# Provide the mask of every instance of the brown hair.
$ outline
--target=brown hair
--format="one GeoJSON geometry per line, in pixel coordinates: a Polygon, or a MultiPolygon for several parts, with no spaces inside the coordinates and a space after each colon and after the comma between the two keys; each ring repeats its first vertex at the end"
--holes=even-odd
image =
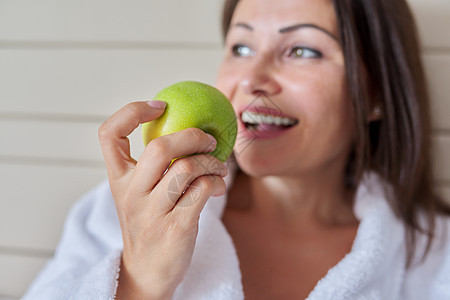
{"type": "MultiPolygon", "coordinates": [[[[438,213],[450,214],[450,208],[442,199],[435,195],[432,184],[432,168],[430,156],[430,139],[431,129],[429,113],[429,96],[420,55],[418,36],[413,16],[405,0],[333,0],[336,14],[341,43],[345,59],[347,83],[353,105],[356,133],[354,150],[349,159],[348,169],[353,188],[357,187],[366,171],[373,171],[380,175],[387,183],[385,189],[393,211],[406,224],[407,264],[409,266],[415,254],[416,238],[417,232],[425,233],[428,240],[426,254],[430,249],[435,229],[435,220],[438,213]],[[384,116],[381,120],[367,124],[366,118],[376,102],[381,108],[384,116]],[[419,224],[419,212],[423,212],[426,224],[419,224]]],[[[222,22],[223,37],[227,35],[233,13],[239,0],[225,0],[222,22]]]]}

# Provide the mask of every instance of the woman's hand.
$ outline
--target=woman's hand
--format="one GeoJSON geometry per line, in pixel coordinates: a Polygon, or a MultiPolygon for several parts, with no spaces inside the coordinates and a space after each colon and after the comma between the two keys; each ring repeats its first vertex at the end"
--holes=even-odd
{"type": "Polygon", "coordinates": [[[210,152],[215,148],[216,142],[212,137],[199,129],[191,128],[152,140],[148,145],[138,161],[131,158],[128,136],[141,124],[157,118],[163,113],[164,107],[157,108],[160,102],[133,102],[122,108],[101,125],[99,129],[99,137],[106,165],[112,193],[114,197],[122,231],[124,247],[122,258],[117,299],[170,299],[176,287],[182,280],[190,264],[197,234],[199,215],[209,197],[225,194],[225,184],[222,178],[228,173],[224,164],[209,154],[185,155],[210,152]],[[174,157],[178,159],[168,168],[174,157]]]}

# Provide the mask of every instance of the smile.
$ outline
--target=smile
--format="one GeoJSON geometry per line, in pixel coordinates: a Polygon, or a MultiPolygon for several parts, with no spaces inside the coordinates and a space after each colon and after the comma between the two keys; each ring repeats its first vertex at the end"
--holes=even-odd
{"type": "Polygon", "coordinates": [[[276,137],[287,130],[295,126],[299,123],[299,120],[273,109],[262,107],[251,107],[241,112],[240,117],[241,122],[244,126],[246,132],[251,133],[251,138],[261,138],[263,139],[276,137]]]}
{"type": "Polygon", "coordinates": [[[286,127],[290,127],[296,125],[298,122],[298,120],[290,118],[268,115],[261,114],[248,111],[244,111],[241,115],[241,119],[247,127],[256,126],[261,124],[265,124],[286,127]]]}

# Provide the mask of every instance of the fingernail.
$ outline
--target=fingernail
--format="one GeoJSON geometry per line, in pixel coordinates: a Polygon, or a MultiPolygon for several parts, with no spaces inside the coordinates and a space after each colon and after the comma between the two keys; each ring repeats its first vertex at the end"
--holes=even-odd
{"type": "Polygon", "coordinates": [[[211,196],[218,197],[224,195],[226,192],[226,188],[219,188],[221,189],[217,191],[211,196]]]}
{"type": "Polygon", "coordinates": [[[212,135],[208,134],[207,135],[210,140],[210,144],[208,146],[208,151],[212,151],[216,148],[217,142],[216,140],[212,135]]]}
{"type": "Polygon", "coordinates": [[[166,107],[166,103],[163,101],[155,100],[151,100],[153,101],[148,101],[147,104],[153,108],[158,109],[164,109],[166,107]]]}
{"type": "Polygon", "coordinates": [[[224,167],[221,171],[221,176],[224,177],[228,175],[228,168],[224,167]]]}

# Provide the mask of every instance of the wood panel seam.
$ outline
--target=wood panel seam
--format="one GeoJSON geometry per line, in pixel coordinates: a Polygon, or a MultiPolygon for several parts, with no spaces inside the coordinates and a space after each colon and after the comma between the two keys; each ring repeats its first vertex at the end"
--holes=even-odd
{"type": "Polygon", "coordinates": [[[66,50],[79,49],[96,50],[100,49],[121,50],[151,50],[155,49],[162,50],[179,49],[180,47],[185,50],[217,50],[223,47],[220,43],[210,42],[199,42],[153,41],[72,41],[50,40],[38,40],[34,41],[26,40],[2,40],[0,43],[0,49],[35,50],[46,50],[50,49],[55,50],[66,50]]]}
{"type": "Polygon", "coordinates": [[[17,165],[42,166],[64,166],[81,167],[97,169],[104,169],[106,170],[104,162],[100,160],[75,159],[65,158],[56,158],[36,157],[20,156],[4,155],[0,155],[0,164],[17,165]]]}
{"type": "Polygon", "coordinates": [[[0,255],[20,256],[23,257],[23,256],[28,257],[43,258],[48,259],[52,257],[53,257],[55,252],[51,250],[40,249],[24,248],[4,246],[0,246],[0,255]]]}

